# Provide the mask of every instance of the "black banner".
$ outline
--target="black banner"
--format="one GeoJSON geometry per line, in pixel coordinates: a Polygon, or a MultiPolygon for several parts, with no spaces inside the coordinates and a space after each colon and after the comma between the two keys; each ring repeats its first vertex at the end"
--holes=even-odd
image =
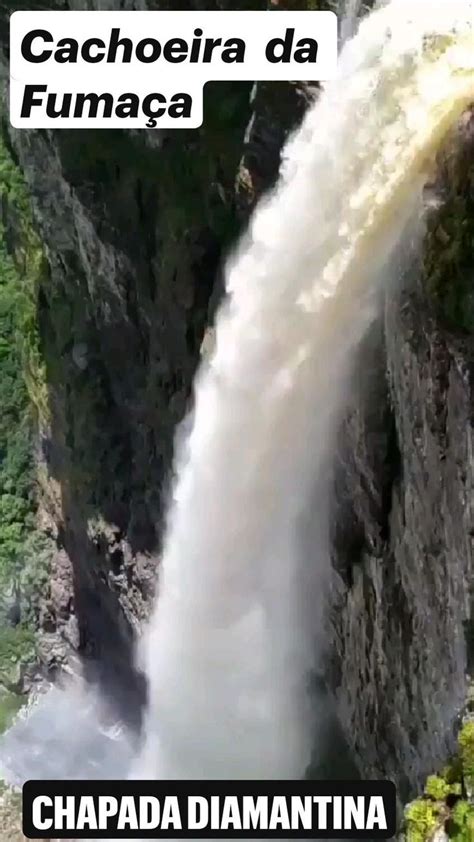
{"type": "Polygon", "coordinates": [[[390,839],[396,831],[396,794],[394,784],[388,781],[368,782],[306,781],[28,781],[23,788],[23,833],[27,838],[46,839],[53,837],[60,839],[199,839],[256,839],[390,839]]]}

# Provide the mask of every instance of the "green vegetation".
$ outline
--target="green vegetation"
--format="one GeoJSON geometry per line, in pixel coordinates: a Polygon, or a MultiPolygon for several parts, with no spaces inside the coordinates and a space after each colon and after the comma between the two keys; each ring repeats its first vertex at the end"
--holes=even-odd
{"type": "Polygon", "coordinates": [[[454,842],[474,842],[474,805],[472,801],[472,790],[474,766],[474,721],[468,721],[462,728],[458,738],[459,754],[439,775],[430,776],[427,780],[423,796],[408,805],[405,811],[405,822],[404,833],[406,842],[430,842],[436,830],[444,828],[450,840],[454,842]]]}
{"type": "Polygon", "coordinates": [[[459,738],[460,751],[464,775],[470,789],[474,790],[474,721],[469,721],[464,727],[459,738]]]}
{"type": "MultiPolygon", "coordinates": [[[[19,682],[21,666],[34,660],[35,652],[33,631],[38,589],[43,585],[47,558],[45,540],[36,529],[35,473],[33,455],[35,420],[32,400],[39,411],[45,412],[44,383],[36,324],[36,302],[37,284],[44,264],[39,241],[32,224],[31,212],[24,183],[4,141],[0,141],[0,684],[11,689],[19,682]]],[[[17,702],[8,695],[0,697],[0,730],[17,702]]]]}
{"type": "Polygon", "coordinates": [[[434,775],[428,777],[425,788],[425,795],[430,798],[436,801],[445,800],[450,794],[461,795],[461,785],[457,782],[452,783],[444,778],[439,776],[434,775]]]}
{"type": "Polygon", "coordinates": [[[2,734],[11,724],[23,703],[24,701],[23,697],[15,693],[6,692],[0,695],[0,734],[2,734]]]}
{"type": "MultiPolygon", "coordinates": [[[[26,186],[20,171],[12,159],[5,141],[0,137],[0,257],[0,282],[2,290],[1,327],[0,342],[2,347],[11,341],[12,363],[16,363],[26,387],[19,387],[46,421],[48,417],[45,370],[41,355],[37,322],[37,299],[39,284],[46,271],[46,262],[39,238],[34,227],[31,208],[26,186]]],[[[24,399],[22,406],[27,408],[24,399]]]]}
{"type": "Polygon", "coordinates": [[[0,637],[0,681],[7,689],[12,677],[12,667],[18,667],[33,660],[35,655],[35,641],[34,632],[26,626],[19,625],[14,627],[6,627],[0,637]]]}
{"type": "Polygon", "coordinates": [[[437,826],[439,822],[439,808],[437,803],[433,803],[424,799],[421,799],[414,802],[407,807],[405,816],[407,827],[406,834],[407,842],[426,842],[437,826]]]}

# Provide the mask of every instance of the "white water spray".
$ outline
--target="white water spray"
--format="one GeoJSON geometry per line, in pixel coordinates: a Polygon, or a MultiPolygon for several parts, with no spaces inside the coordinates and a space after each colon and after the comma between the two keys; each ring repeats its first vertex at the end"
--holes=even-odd
{"type": "Polygon", "coordinates": [[[471,13],[468,2],[425,5],[411,0],[379,9],[361,24],[357,37],[343,49],[337,80],[330,84],[286,149],[279,189],[255,214],[247,240],[227,270],[228,298],[217,320],[215,353],[197,377],[193,426],[177,462],[177,477],[161,563],[159,596],[146,640],[146,669],[150,684],[150,702],[145,731],[145,746],[135,771],[140,777],[213,778],[281,778],[302,776],[310,759],[312,722],[307,685],[315,654],[301,587],[305,580],[298,524],[317,481],[317,540],[312,561],[318,588],[313,606],[313,633],[319,634],[330,564],[327,534],[327,464],[333,449],[333,433],[341,411],[352,354],[377,310],[377,292],[384,264],[420,194],[427,164],[449,126],[474,96],[471,13]]]}
{"type": "MultiPolygon", "coordinates": [[[[256,211],[247,240],[227,269],[228,298],[217,320],[215,353],[197,377],[194,423],[178,457],[176,482],[165,541],[156,609],[144,639],[144,658],[151,691],[143,747],[133,772],[140,777],[214,778],[289,778],[302,776],[310,758],[313,715],[307,684],[322,644],[322,620],[330,572],[328,537],[328,478],[336,426],[342,412],[353,353],[375,314],[386,261],[419,200],[426,168],[450,125],[474,97],[472,10],[470,2],[398,0],[364,19],[354,40],[347,43],[340,58],[338,77],[327,88],[287,147],[278,190],[256,211]],[[300,525],[310,498],[317,502],[311,515],[314,551],[310,560],[302,549],[300,525]]],[[[61,711],[53,745],[45,747],[44,776],[67,777],[74,757],[75,777],[88,777],[90,764],[72,693],[61,711]]],[[[29,731],[20,721],[2,741],[2,763],[13,783],[29,777],[29,755],[36,751],[35,776],[41,777],[39,747],[45,745],[42,709],[32,716],[29,731]]]]}
{"type": "Polygon", "coordinates": [[[341,45],[354,36],[356,32],[359,18],[361,12],[362,0],[345,0],[342,4],[340,28],[340,35],[339,40],[341,45]]]}

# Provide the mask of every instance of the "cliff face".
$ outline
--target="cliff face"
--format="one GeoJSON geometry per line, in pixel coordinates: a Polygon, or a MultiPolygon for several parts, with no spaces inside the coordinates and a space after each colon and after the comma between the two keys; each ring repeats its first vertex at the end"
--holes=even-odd
{"type": "MultiPolygon", "coordinates": [[[[85,657],[90,671],[122,705],[122,714],[139,716],[145,689],[131,662],[134,631],[147,614],[154,589],[164,500],[171,470],[173,435],[190,402],[192,379],[221,289],[220,264],[255,200],[275,179],[282,142],[316,91],[304,85],[258,85],[235,84],[207,90],[204,128],[195,132],[16,132],[4,123],[5,138],[27,181],[48,266],[38,282],[37,314],[47,393],[46,408],[38,408],[42,522],[56,540],[49,592],[42,605],[42,658],[52,667],[66,656],[60,640],[85,657]]],[[[413,283],[388,295],[384,321],[368,339],[371,365],[343,427],[335,481],[334,543],[335,593],[333,616],[334,653],[329,674],[345,736],[368,773],[393,775],[407,792],[444,758],[452,745],[454,716],[464,696],[472,578],[472,299],[472,271],[464,252],[472,234],[456,227],[473,209],[468,163],[473,159],[468,127],[439,166],[446,207],[432,216],[424,265],[413,283]]],[[[47,8],[145,8],[163,3],[44,3],[47,8]]]]}
{"type": "Polygon", "coordinates": [[[344,729],[357,756],[363,756],[369,772],[382,768],[398,780],[402,796],[408,797],[413,786],[422,787],[427,771],[440,767],[453,750],[456,718],[467,695],[466,673],[472,669],[473,502],[473,405],[472,266],[469,262],[473,212],[472,176],[473,134],[472,115],[467,115],[439,155],[436,188],[444,203],[440,209],[429,212],[421,259],[406,278],[387,293],[383,324],[374,330],[362,352],[365,377],[356,383],[354,404],[343,428],[336,477],[334,536],[334,565],[341,579],[334,608],[334,627],[337,653],[333,681],[344,729]]]}
{"type": "Polygon", "coordinates": [[[440,767],[453,750],[455,734],[453,725],[466,697],[467,642],[472,576],[472,385],[465,350],[459,342],[439,329],[420,290],[409,289],[387,303],[383,339],[379,336],[378,355],[385,346],[380,368],[369,373],[370,397],[367,401],[367,383],[346,425],[342,451],[344,461],[338,485],[339,518],[335,525],[335,562],[344,578],[334,609],[337,658],[335,687],[340,717],[357,756],[362,756],[368,772],[375,774],[381,767],[398,780],[402,796],[408,797],[414,783],[421,788],[428,770],[440,767]]]}
{"type": "Polygon", "coordinates": [[[48,415],[41,418],[41,457],[48,475],[44,503],[53,521],[59,551],[53,565],[53,587],[44,620],[50,630],[60,629],[74,649],[112,666],[126,686],[133,626],[143,618],[152,595],[164,490],[171,465],[173,433],[184,412],[212,303],[221,252],[236,229],[233,184],[239,158],[239,146],[248,118],[248,89],[237,85],[209,100],[212,107],[203,132],[168,138],[143,132],[139,138],[117,133],[17,133],[11,138],[33,196],[40,235],[45,247],[49,269],[38,290],[38,317],[48,393],[48,415]]]}

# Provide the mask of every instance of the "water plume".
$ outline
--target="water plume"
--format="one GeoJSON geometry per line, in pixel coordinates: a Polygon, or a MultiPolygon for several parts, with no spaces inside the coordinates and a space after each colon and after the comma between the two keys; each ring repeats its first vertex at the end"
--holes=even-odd
{"type": "MultiPolygon", "coordinates": [[[[337,78],[328,84],[285,149],[278,187],[256,210],[244,240],[226,268],[227,295],[215,323],[215,349],[196,377],[194,412],[177,452],[176,477],[167,521],[156,606],[140,648],[150,692],[141,750],[130,774],[150,778],[298,778],[310,762],[316,712],[307,684],[325,645],[323,623],[330,572],[328,529],[331,467],[335,432],[343,411],[354,353],[377,311],[387,262],[418,204],[435,152],[448,129],[474,97],[472,8],[469,2],[429,2],[396,0],[364,18],[355,37],[342,48],[337,78]],[[317,501],[311,513],[313,544],[311,555],[304,551],[301,530],[310,499],[317,501]]],[[[3,739],[2,756],[11,743],[13,730],[3,739]]],[[[68,770],[58,762],[55,778],[68,770]]],[[[71,704],[71,730],[78,729],[71,704]]],[[[70,756],[66,734],[63,754],[70,756]]]]}
{"type": "Polygon", "coordinates": [[[227,296],[216,321],[214,354],[197,375],[192,429],[180,448],[160,570],[159,591],[154,615],[145,637],[145,663],[151,693],[142,751],[134,773],[143,778],[291,778],[303,775],[310,759],[313,712],[307,681],[320,650],[325,598],[330,576],[328,533],[329,466],[334,447],[334,432],[342,411],[353,354],[377,310],[383,268],[419,200],[432,157],[448,128],[473,98],[472,33],[469,3],[430,4],[429,16],[423,3],[395,2],[370,14],[341,54],[337,80],[330,83],[286,148],[277,190],[258,207],[240,249],[227,266],[227,296]],[[311,623],[305,598],[309,572],[301,551],[300,523],[311,495],[316,497],[311,623]]]}

